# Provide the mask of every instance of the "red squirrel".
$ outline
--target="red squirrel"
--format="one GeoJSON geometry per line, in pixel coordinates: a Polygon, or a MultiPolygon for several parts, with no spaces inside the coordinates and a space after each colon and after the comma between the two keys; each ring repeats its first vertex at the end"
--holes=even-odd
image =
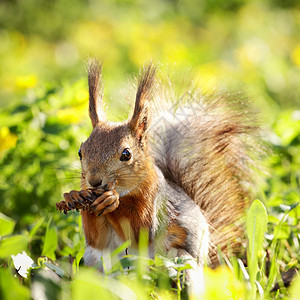
{"type": "Polygon", "coordinates": [[[81,191],[74,191],[64,194],[65,202],[60,208],[66,211],[74,208],[81,209],[82,222],[87,245],[84,257],[85,265],[101,265],[102,249],[115,249],[126,240],[131,239],[134,244],[138,243],[140,230],[146,228],[149,233],[150,256],[161,250],[174,256],[185,255],[195,260],[200,268],[206,262],[214,267],[219,264],[219,251],[234,253],[239,249],[244,237],[243,227],[240,220],[251,200],[251,186],[254,175],[251,168],[253,152],[256,147],[256,134],[258,129],[246,102],[229,96],[218,94],[204,97],[195,89],[182,95],[180,101],[172,99],[175,94],[155,80],[156,67],[151,64],[144,68],[139,77],[133,114],[128,120],[122,123],[105,122],[101,108],[102,98],[102,64],[96,59],[91,59],[88,64],[89,112],[93,130],[88,138],[81,146],[79,152],[82,167],[81,178],[81,191]]]}

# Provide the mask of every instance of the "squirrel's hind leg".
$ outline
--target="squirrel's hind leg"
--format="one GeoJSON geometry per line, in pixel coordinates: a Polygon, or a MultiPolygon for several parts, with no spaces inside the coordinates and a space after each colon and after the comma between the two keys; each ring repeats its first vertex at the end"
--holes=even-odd
{"type": "Polygon", "coordinates": [[[209,225],[200,207],[193,202],[190,198],[182,193],[180,198],[180,202],[176,201],[175,196],[170,203],[170,220],[166,242],[166,248],[169,256],[182,257],[192,268],[186,270],[186,280],[189,290],[196,299],[201,299],[201,295],[203,295],[204,289],[204,283],[203,268],[208,258],[209,246],[209,225]]]}

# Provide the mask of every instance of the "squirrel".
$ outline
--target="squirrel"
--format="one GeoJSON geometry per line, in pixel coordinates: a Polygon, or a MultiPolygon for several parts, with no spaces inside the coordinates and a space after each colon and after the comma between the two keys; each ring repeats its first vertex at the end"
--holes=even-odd
{"type": "Polygon", "coordinates": [[[214,268],[220,263],[220,253],[231,254],[238,252],[244,240],[244,229],[241,220],[252,199],[253,171],[252,167],[257,144],[258,127],[247,101],[240,99],[239,95],[218,94],[203,96],[197,89],[187,90],[174,104],[175,92],[163,86],[155,77],[156,67],[150,64],[141,71],[138,80],[134,110],[132,116],[122,124],[105,121],[102,105],[102,63],[95,59],[90,59],[87,67],[89,92],[89,114],[93,129],[89,137],[81,146],[78,153],[81,161],[81,191],[73,191],[64,194],[65,201],[60,210],[80,209],[86,241],[84,260],[85,264],[90,266],[101,265],[102,250],[116,248],[129,238],[138,243],[140,231],[144,228],[149,232],[149,246],[150,256],[162,250],[174,256],[186,256],[194,259],[200,268],[206,263],[214,268]]]}

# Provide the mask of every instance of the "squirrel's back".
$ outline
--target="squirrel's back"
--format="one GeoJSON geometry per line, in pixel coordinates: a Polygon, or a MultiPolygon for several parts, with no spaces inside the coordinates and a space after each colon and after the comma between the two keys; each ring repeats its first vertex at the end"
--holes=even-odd
{"type": "Polygon", "coordinates": [[[219,261],[218,255],[219,250],[226,253],[238,251],[244,238],[244,232],[241,219],[252,198],[252,189],[254,178],[253,169],[255,153],[257,153],[257,141],[258,129],[256,125],[255,114],[251,110],[247,102],[238,95],[232,95],[216,94],[208,96],[203,96],[195,89],[191,92],[184,93],[176,98],[170,88],[166,89],[160,87],[156,93],[155,110],[156,119],[149,130],[151,137],[152,150],[156,164],[162,171],[166,179],[181,187],[201,208],[210,225],[210,250],[209,257],[212,266],[216,266],[219,261]]]}

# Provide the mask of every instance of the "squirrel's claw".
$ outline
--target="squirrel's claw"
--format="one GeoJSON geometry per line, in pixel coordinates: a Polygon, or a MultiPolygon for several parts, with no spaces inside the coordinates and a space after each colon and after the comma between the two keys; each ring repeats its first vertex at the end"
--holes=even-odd
{"type": "Polygon", "coordinates": [[[105,208],[104,209],[101,213],[98,214],[98,216],[104,215],[113,211],[119,206],[119,200],[115,201],[110,205],[105,208]]]}
{"type": "Polygon", "coordinates": [[[94,204],[90,206],[89,212],[94,214],[99,215],[105,214],[114,210],[118,207],[119,203],[119,195],[116,191],[112,190],[114,191],[109,191],[105,192],[92,203],[94,204]],[[107,208],[110,207],[110,209],[107,208]]]}
{"type": "Polygon", "coordinates": [[[103,189],[99,189],[95,190],[90,190],[76,191],[74,190],[69,193],[64,193],[65,202],[64,200],[56,204],[56,208],[60,211],[62,211],[66,214],[71,210],[76,209],[76,211],[83,210],[97,215],[106,214],[116,209],[119,205],[119,194],[115,190],[111,191],[105,191],[105,193],[103,189]]]}
{"type": "Polygon", "coordinates": [[[73,200],[73,204],[74,202],[75,206],[74,208],[78,209],[82,207],[82,206],[85,207],[86,205],[84,200],[85,199],[80,196],[80,192],[74,190],[70,192],[71,197],[73,200]]]}
{"type": "Polygon", "coordinates": [[[56,204],[57,209],[66,214],[68,211],[73,210],[80,211],[78,210],[88,211],[97,215],[105,214],[110,212],[114,210],[118,207],[119,203],[119,197],[118,193],[114,190],[105,191],[105,193],[103,189],[99,189],[95,190],[87,190],[77,191],[73,190],[68,193],[64,193],[63,196],[65,200],[60,202],[56,204]]]}
{"type": "MultiPolygon", "coordinates": [[[[83,190],[78,192],[80,197],[82,198],[80,199],[84,199],[90,201],[88,202],[93,202],[95,198],[95,196],[98,196],[97,194],[95,195],[96,191],[98,191],[98,190],[83,190]]],[[[102,190],[99,190],[99,195],[100,194],[104,193],[103,192],[102,190]]]]}

